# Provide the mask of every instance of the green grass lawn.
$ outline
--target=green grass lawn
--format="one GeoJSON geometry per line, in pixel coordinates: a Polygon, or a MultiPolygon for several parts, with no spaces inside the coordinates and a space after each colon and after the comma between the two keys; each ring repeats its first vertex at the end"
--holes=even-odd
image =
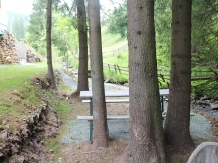
{"type": "Polygon", "coordinates": [[[121,36],[117,34],[117,35],[112,34],[108,32],[106,27],[104,28],[102,28],[102,42],[103,56],[110,54],[110,53],[113,54],[113,51],[118,49],[118,48],[122,47],[127,44],[127,38],[125,37],[121,37],[121,36]]]}
{"type": "Polygon", "coordinates": [[[17,65],[17,67],[14,65],[10,65],[12,66],[7,66],[7,68],[1,68],[0,71],[0,91],[4,90],[5,89],[14,89],[21,86],[22,85],[31,78],[35,76],[40,76],[45,75],[47,68],[45,67],[40,68],[35,66],[31,66],[19,67],[19,65],[17,65]]]}

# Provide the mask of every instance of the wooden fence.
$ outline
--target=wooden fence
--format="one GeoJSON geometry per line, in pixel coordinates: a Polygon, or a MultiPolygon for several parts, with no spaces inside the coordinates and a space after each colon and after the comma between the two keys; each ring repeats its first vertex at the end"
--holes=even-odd
{"type": "Polygon", "coordinates": [[[116,64],[111,64],[103,63],[104,68],[109,70],[110,71],[121,74],[122,75],[129,75],[129,68],[128,67],[120,66],[116,64]]]}
{"type": "MultiPolygon", "coordinates": [[[[200,89],[204,87],[210,83],[211,82],[218,80],[218,74],[215,72],[211,70],[209,71],[193,71],[192,74],[191,81],[206,81],[206,82],[199,85],[198,89],[200,89]]],[[[128,67],[120,66],[116,64],[113,64],[103,63],[104,69],[111,71],[117,74],[124,75],[129,75],[129,69],[128,67]]],[[[166,70],[158,70],[158,76],[160,85],[163,82],[169,85],[170,77],[170,72],[166,70]]]]}

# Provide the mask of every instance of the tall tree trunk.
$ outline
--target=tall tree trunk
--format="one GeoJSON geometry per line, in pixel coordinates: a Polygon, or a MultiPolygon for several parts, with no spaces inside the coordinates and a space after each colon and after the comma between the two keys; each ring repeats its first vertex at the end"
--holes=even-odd
{"type": "Polygon", "coordinates": [[[84,0],[76,0],[77,8],[78,27],[79,46],[79,60],[78,79],[78,84],[76,92],[74,92],[74,95],[79,95],[79,92],[89,90],[88,81],[88,54],[87,31],[86,18],[86,14],[85,9],[84,0]]]}
{"type": "Polygon", "coordinates": [[[47,24],[46,33],[47,49],[47,58],[48,72],[49,80],[51,85],[51,89],[52,88],[56,90],[57,90],[55,82],[54,71],[53,73],[52,57],[51,39],[51,26],[52,24],[51,19],[52,15],[51,17],[52,11],[52,0],[47,0],[47,24]]]}
{"type": "Polygon", "coordinates": [[[130,104],[129,108],[130,114],[130,139],[125,154],[125,158],[126,162],[131,163],[165,163],[165,155],[164,142],[162,122],[161,109],[159,90],[158,83],[157,69],[156,54],[155,31],[154,24],[154,0],[128,0],[128,35],[129,57],[129,61],[130,83],[129,87],[130,99],[130,104]]]}
{"type": "Polygon", "coordinates": [[[95,148],[102,147],[107,147],[108,145],[109,134],[108,133],[107,119],[107,115],[105,99],[104,78],[103,74],[103,70],[102,49],[101,31],[100,16],[100,7],[99,0],[89,0],[88,3],[89,16],[90,38],[90,46],[91,62],[92,84],[93,102],[93,106],[94,134],[94,141],[93,143],[95,148]]]}
{"type": "Polygon", "coordinates": [[[170,84],[170,92],[168,108],[165,126],[165,133],[166,143],[171,145],[176,148],[183,147],[186,145],[193,145],[192,140],[190,134],[189,128],[190,124],[190,104],[191,82],[191,0],[184,0],[186,1],[178,0],[173,0],[172,7],[172,48],[171,61],[170,84]]]}

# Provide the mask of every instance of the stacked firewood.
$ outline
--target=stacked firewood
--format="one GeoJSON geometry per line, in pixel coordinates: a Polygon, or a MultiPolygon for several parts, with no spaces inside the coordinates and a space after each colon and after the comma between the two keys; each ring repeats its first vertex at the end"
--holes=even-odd
{"type": "Polygon", "coordinates": [[[27,62],[31,63],[36,62],[41,62],[41,59],[29,49],[28,48],[26,52],[27,58],[27,62]]]}
{"type": "Polygon", "coordinates": [[[0,64],[5,64],[18,63],[18,57],[15,46],[15,40],[12,34],[11,34],[7,31],[5,29],[4,34],[2,38],[0,38],[0,64]]]}

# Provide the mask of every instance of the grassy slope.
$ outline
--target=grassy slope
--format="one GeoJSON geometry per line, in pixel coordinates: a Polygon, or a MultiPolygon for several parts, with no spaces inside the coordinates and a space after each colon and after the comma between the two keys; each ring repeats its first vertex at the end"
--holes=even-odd
{"type": "Polygon", "coordinates": [[[120,48],[126,45],[127,45],[127,39],[126,37],[122,37],[119,35],[118,34],[116,35],[108,33],[107,28],[105,27],[103,28],[102,29],[102,41],[103,57],[103,62],[114,64],[116,64],[117,60],[116,62],[117,58],[115,57],[113,57],[114,51],[115,51],[120,48]]]}
{"type": "Polygon", "coordinates": [[[24,105],[28,106],[29,105],[37,105],[36,103],[40,100],[36,98],[30,85],[30,79],[34,77],[35,76],[41,76],[45,74],[45,68],[38,68],[34,66],[19,67],[19,65],[9,65],[5,68],[0,69],[0,77],[1,75],[0,82],[0,92],[1,96],[0,97],[0,114],[3,115],[10,113],[10,112],[15,115],[18,114],[25,114],[26,112],[26,108],[24,105]],[[28,98],[25,98],[25,95],[28,91],[28,98]],[[23,100],[21,101],[18,96],[22,96],[23,100]]]}
{"type": "Polygon", "coordinates": [[[111,53],[115,50],[127,44],[127,39],[126,37],[122,37],[119,35],[117,35],[111,34],[107,32],[107,28],[105,27],[103,28],[102,29],[102,40],[103,56],[105,52],[106,53],[111,53]]]}
{"type": "Polygon", "coordinates": [[[33,66],[23,67],[22,67],[11,65],[12,66],[8,66],[8,68],[4,68],[0,70],[0,77],[1,75],[0,81],[1,85],[0,86],[0,91],[7,89],[15,89],[24,84],[26,80],[33,76],[39,76],[45,73],[45,68],[41,68],[41,69],[38,68],[33,66]],[[39,70],[41,71],[38,71],[39,70]]]}
{"type": "MultiPolygon", "coordinates": [[[[39,109],[39,107],[42,103],[43,99],[44,100],[48,101],[50,105],[57,113],[58,118],[64,123],[68,122],[69,118],[71,118],[70,114],[74,113],[74,108],[71,107],[71,101],[59,96],[55,92],[45,89],[41,89],[41,86],[32,81],[37,77],[43,81],[46,76],[47,68],[46,63],[37,63],[30,66],[21,67],[20,65],[7,65],[6,68],[1,68],[0,71],[0,129],[5,128],[5,122],[10,125],[9,129],[13,132],[19,128],[19,119],[25,118],[27,119],[30,112],[32,113],[39,109]]],[[[62,144],[58,140],[58,138],[51,138],[43,141],[48,149],[53,149],[58,157],[58,150],[62,144]]],[[[56,80],[58,81],[58,90],[61,92],[65,92],[69,94],[73,91],[60,80],[56,80]]],[[[65,131],[62,127],[61,133],[65,131]]],[[[58,78],[57,74],[55,78],[58,78]]]]}
{"type": "Polygon", "coordinates": [[[2,121],[5,117],[7,120],[10,116],[9,120],[11,121],[21,116],[26,116],[29,111],[33,111],[38,109],[41,104],[41,101],[44,99],[48,100],[52,107],[57,110],[57,112],[61,118],[66,119],[65,115],[67,115],[69,111],[67,105],[68,105],[66,101],[60,101],[56,94],[51,91],[47,90],[42,91],[41,87],[35,83],[33,84],[32,79],[37,77],[41,79],[45,79],[47,69],[44,63],[38,64],[33,64],[29,66],[20,67],[19,65],[9,65],[5,68],[1,68],[0,71],[0,115],[2,116],[2,120],[0,117],[0,126],[2,125],[2,121]]]}
{"type": "MultiPolygon", "coordinates": [[[[122,38],[121,36],[117,34],[117,35],[112,34],[108,33],[107,29],[108,28],[104,27],[102,29],[102,44],[103,58],[103,62],[105,63],[109,63],[114,64],[116,58],[113,57],[113,52],[118,49],[126,45],[127,43],[127,38],[125,37],[122,38]]],[[[75,68],[76,69],[78,69],[78,60],[74,60],[76,59],[74,57],[70,57],[69,62],[69,64],[75,68]]]]}
{"type": "MultiPolygon", "coordinates": [[[[121,66],[128,67],[128,50],[126,49],[120,51],[116,51],[119,49],[126,45],[127,45],[127,38],[125,37],[121,37],[121,36],[117,34],[118,35],[111,34],[108,32],[106,27],[102,28],[102,40],[103,58],[103,63],[105,63],[113,65],[115,64],[121,66]]],[[[123,75],[119,73],[115,73],[115,69],[113,67],[109,70],[108,66],[105,65],[104,68],[104,72],[105,78],[108,78],[119,82],[121,83],[125,82],[124,83],[128,81],[128,77],[127,75],[123,75]]],[[[112,80],[111,82],[113,82],[112,80]]]]}

